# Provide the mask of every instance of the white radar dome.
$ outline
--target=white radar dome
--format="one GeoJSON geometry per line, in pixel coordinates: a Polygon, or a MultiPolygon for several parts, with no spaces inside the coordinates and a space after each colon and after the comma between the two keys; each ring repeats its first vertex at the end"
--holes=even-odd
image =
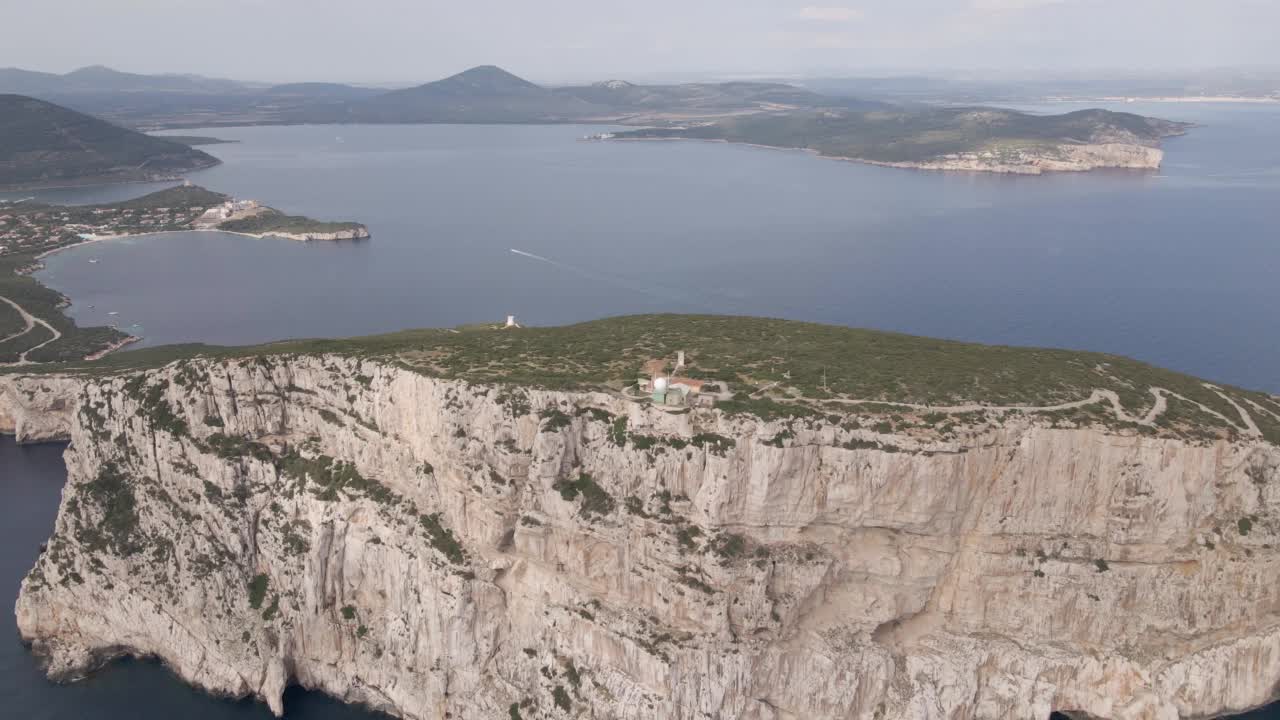
{"type": "Polygon", "coordinates": [[[654,381],[654,386],[656,390],[660,392],[665,391],[668,387],[669,381],[665,378],[659,378],[654,381]]]}

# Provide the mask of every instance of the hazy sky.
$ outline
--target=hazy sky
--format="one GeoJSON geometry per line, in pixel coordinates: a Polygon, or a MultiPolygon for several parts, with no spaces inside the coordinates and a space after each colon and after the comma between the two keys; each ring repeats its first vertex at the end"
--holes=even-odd
{"type": "Polygon", "coordinates": [[[189,72],[251,80],[285,81],[326,79],[361,82],[430,80],[477,64],[499,64],[516,73],[547,82],[619,77],[640,79],[673,72],[712,74],[862,73],[887,70],[981,68],[1025,69],[1180,68],[1250,64],[1280,65],[1280,0],[626,0],[137,0],[0,0],[0,65],[61,72],[93,63],[135,72],[189,72]]]}

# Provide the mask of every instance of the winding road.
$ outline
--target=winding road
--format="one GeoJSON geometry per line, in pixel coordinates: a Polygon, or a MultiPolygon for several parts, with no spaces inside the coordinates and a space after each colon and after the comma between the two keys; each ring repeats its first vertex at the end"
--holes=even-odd
{"type": "Polygon", "coordinates": [[[37,325],[43,326],[53,335],[50,339],[21,353],[17,361],[12,363],[0,363],[0,366],[13,366],[33,364],[27,357],[29,353],[44,347],[62,338],[62,333],[46,321],[31,314],[24,308],[12,300],[0,295],[0,300],[14,308],[22,318],[26,327],[21,331],[0,340],[0,345],[22,336],[29,332],[37,325]]]}

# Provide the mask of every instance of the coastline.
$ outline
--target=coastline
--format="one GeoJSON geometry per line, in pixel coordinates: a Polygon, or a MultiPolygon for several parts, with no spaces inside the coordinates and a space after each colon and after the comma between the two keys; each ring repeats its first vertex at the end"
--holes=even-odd
{"type": "Polygon", "coordinates": [[[848,156],[828,155],[811,148],[777,146],[735,141],[718,138],[656,137],[611,137],[602,139],[586,138],[606,142],[697,142],[733,145],[769,150],[801,153],[823,159],[880,167],[938,173],[957,173],[1016,176],[1039,176],[1051,174],[1090,172],[1098,170],[1113,170],[1143,172],[1157,172],[1159,167],[1101,166],[1073,168],[1053,168],[1034,165],[1010,165],[983,167],[965,166],[945,166],[949,161],[927,162],[902,162],[880,161],[848,156]]]}
{"type": "MultiPolygon", "coordinates": [[[[300,239],[291,235],[275,233],[263,233],[259,234],[239,232],[214,228],[187,228],[189,229],[155,231],[99,236],[49,249],[35,256],[33,260],[37,262],[45,258],[71,249],[104,241],[128,239],[140,237],[169,234],[194,233],[220,233],[258,239],[275,238],[300,242],[312,242],[321,240],[309,239],[300,239]]],[[[371,233],[366,235],[349,238],[355,240],[372,238],[371,233]]]]}
{"type": "MultiPolygon", "coordinates": [[[[305,242],[329,240],[333,242],[368,239],[371,235],[365,226],[361,225],[351,238],[315,238],[296,234],[264,233],[256,234],[209,228],[190,228],[178,230],[165,230],[98,236],[48,249],[34,256],[31,263],[13,271],[17,275],[29,276],[45,268],[43,260],[51,256],[68,250],[106,241],[167,234],[186,233],[223,233],[257,239],[273,238],[298,242],[305,242]]],[[[126,334],[119,339],[84,357],[84,361],[96,361],[145,338],[130,334],[126,334]]],[[[35,279],[40,286],[58,295],[61,299],[58,305],[60,313],[72,304],[71,299],[35,279]]]]}
{"type": "Polygon", "coordinates": [[[73,181],[63,184],[21,184],[0,186],[0,193],[20,192],[82,188],[99,186],[103,187],[121,185],[157,183],[179,183],[186,180],[185,174],[212,168],[222,164],[222,160],[215,158],[215,162],[194,167],[185,170],[180,174],[159,176],[151,178],[122,178],[114,179],[107,177],[85,178],[77,182],[73,181]]]}
{"type": "Polygon", "coordinates": [[[1051,97],[1043,98],[1040,102],[1059,103],[1096,103],[1100,102],[1115,103],[1162,103],[1175,104],[1179,103],[1228,104],[1273,104],[1280,103],[1280,97],[1201,96],[1159,96],[1155,97],[1135,96],[1104,96],[1093,98],[1051,97]]]}
{"type": "Polygon", "coordinates": [[[139,342],[144,339],[141,336],[129,335],[114,343],[113,343],[102,349],[85,357],[83,361],[96,361],[133,343],[139,342]]]}

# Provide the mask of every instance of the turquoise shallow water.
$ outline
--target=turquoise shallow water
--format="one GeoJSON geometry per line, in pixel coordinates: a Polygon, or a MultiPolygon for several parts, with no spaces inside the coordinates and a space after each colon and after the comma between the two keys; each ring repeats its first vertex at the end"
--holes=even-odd
{"type": "MultiPolygon", "coordinates": [[[[305,244],[213,234],[161,235],[86,246],[52,257],[40,278],[75,300],[71,312],[83,324],[115,322],[155,343],[186,341],[241,343],[303,336],[350,335],[518,316],[528,324],[556,324],[620,313],[666,311],[744,313],[823,321],[988,342],[1061,346],[1121,353],[1225,382],[1280,392],[1280,127],[1280,106],[1156,106],[1123,108],[1202,123],[1191,135],[1170,141],[1164,171],[1019,178],[898,171],[823,160],[797,153],[700,143],[584,143],[576,139],[599,128],[462,126],[231,128],[209,133],[242,142],[208,147],[226,163],[191,178],[212,189],[262,200],[291,213],[366,222],[375,235],[371,242],[305,244]]],[[[0,718],[267,718],[264,707],[203,697],[148,663],[127,663],[70,688],[44,682],[9,621],[0,630],[0,718]]],[[[52,526],[63,475],[58,446],[19,448],[0,438],[0,593],[11,597],[52,526]]],[[[309,720],[366,716],[315,695],[295,691],[288,699],[289,716],[309,720]]],[[[41,192],[41,199],[87,202],[128,198],[155,188],[137,185],[41,192]]]]}

